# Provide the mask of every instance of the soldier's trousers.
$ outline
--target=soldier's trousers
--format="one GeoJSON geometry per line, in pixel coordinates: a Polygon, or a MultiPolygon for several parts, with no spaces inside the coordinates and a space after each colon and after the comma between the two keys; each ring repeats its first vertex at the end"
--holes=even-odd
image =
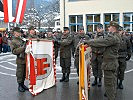
{"type": "Polygon", "coordinates": [[[126,67],[127,63],[126,65],[126,59],[124,57],[123,59],[120,59],[118,60],[119,66],[117,71],[117,75],[119,76],[117,76],[119,80],[124,80],[124,74],[126,67]]]}
{"type": "Polygon", "coordinates": [[[116,79],[117,74],[116,71],[106,70],[104,70],[104,82],[105,88],[105,92],[107,96],[108,100],[115,100],[116,96],[116,88],[117,84],[116,86],[117,82],[117,77],[116,79]]]}
{"type": "MultiPolygon", "coordinates": [[[[92,66],[93,76],[95,77],[102,78],[103,74],[101,67],[103,60],[103,59],[102,55],[98,55],[97,57],[94,57],[95,59],[92,59],[92,66]]],[[[92,57],[92,58],[93,58],[93,57],[92,57]]]]}
{"type": "Polygon", "coordinates": [[[79,56],[77,56],[79,55],[75,56],[74,66],[77,68],[77,73],[79,77],[79,56]]]}
{"type": "Polygon", "coordinates": [[[17,82],[20,83],[24,82],[26,75],[26,64],[17,64],[16,74],[17,78],[17,82]]]}
{"type": "Polygon", "coordinates": [[[69,75],[70,71],[71,62],[71,58],[60,58],[60,65],[62,68],[62,73],[68,73],[69,75]]]}

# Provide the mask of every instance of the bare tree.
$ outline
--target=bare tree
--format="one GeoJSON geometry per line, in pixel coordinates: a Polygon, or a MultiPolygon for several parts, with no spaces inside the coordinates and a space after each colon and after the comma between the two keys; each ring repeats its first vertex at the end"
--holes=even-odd
{"type": "Polygon", "coordinates": [[[25,14],[23,24],[26,25],[30,25],[30,24],[35,26],[36,27],[38,26],[40,28],[42,26],[52,27],[54,24],[54,18],[58,15],[59,15],[60,10],[59,9],[59,0],[49,0],[51,1],[46,1],[41,3],[41,4],[36,7],[33,7],[29,9],[28,8],[25,14]]]}

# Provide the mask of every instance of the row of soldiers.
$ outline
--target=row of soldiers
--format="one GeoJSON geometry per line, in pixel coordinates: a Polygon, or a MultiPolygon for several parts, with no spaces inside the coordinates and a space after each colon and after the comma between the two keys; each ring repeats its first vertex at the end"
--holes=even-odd
{"type": "Polygon", "coordinates": [[[71,46],[72,48],[73,54],[75,61],[75,67],[77,68],[77,72],[79,75],[79,45],[82,44],[91,46],[92,50],[92,68],[93,74],[95,78],[94,83],[93,81],[92,86],[94,86],[98,85],[98,87],[101,87],[102,85],[102,81],[103,73],[104,71],[104,78],[105,92],[104,96],[105,96],[110,100],[115,100],[116,96],[116,88],[123,89],[124,72],[126,68],[126,61],[128,61],[131,57],[131,44],[129,40],[124,33],[124,31],[122,27],[117,23],[115,21],[111,21],[108,28],[109,32],[110,33],[106,34],[105,33],[103,29],[103,25],[102,24],[98,24],[97,27],[97,33],[94,37],[94,39],[90,39],[85,33],[83,27],[79,28],[79,30],[77,34],[75,35],[70,34],[69,29],[68,27],[64,27],[64,32],[62,35],[61,41],[57,43],[61,44],[60,45],[60,64],[62,68],[62,71],[63,75],[61,80],[59,81],[62,82],[68,82],[69,80],[70,69],[71,63],[71,46]]]}
{"type": "MultiPolygon", "coordinates": [[[[129,41],[125,35],[124,34],[122,27],[119,26],[116,22],[112,21],[111,21],[108,30],[109,28],[109,34],[105,35],[102,24],[98,24],[97,27],[97,33],[94,39],[90,39],[88,35],[85,34],[84,29],[83,27],[80,27],[77,34],[70,34],[69,28],[68,27],[64,27],[64,32],[60,35],[60,39],[55,36],[51,34],[48,34],[47,39],[54,40],[55,48],[55,59],[56,57],[57,59],[59,47],[60,49],[60,65],[62,68],[62,72],[63,74],[61,79],[60,82],[68,82],[69,80],[70,69],[71,63],[71,58],[72,54],[75,60],[74,64],[77,69],[77,74],[79,74],[79,45],[82,44],[91,46],[92,50],[92,68],[93,74],[95,78],[94,83],[93,81],[92,86],[96,86],[97,85],[100,87],[102,84],[102,79],[103,75],[102,70],[104,71],[104,78],[105,92],[105,96],[107,96],[109,100],[114,100],[116,96],[116,83],[118,83],[118,88],[123,89],[122,81],[124,80],[124,72],[126,68],[126,61],[130,59],[131,55],[131,45],[129,41]],[[117,79],[119,79],[119,82],[117,82],[117,79]]],[[[17,55],[16,64],[17,62],[17,69],[16,73],[18,85],[18,89],[21,93],[22,92],[29,89],[24,85],[25,75],[25,50],[25,46],[21,37],[20,30],[20,28],[16,27],[13,30],[15,38],[13,39],[11,44],[12,52],[13,54],[17,55]]],[[[28,38],[38,38],[35,34],[35,32],[34,27],[30,27],[29,30],[28,38]]]]}

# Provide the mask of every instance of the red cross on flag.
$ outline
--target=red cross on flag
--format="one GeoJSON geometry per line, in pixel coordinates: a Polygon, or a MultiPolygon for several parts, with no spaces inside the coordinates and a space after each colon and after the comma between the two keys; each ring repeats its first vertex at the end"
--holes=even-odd
{"type": "Polygon", "coordinates": [[[23,19],[26,6],[26,4],[27,0],[17,0],[16,13],[15,17],[13,17],[12,12],[13,8],[12,10],[12,5],[13,1],[12,3],[13,0],[3,0],[4,15],[4,22],[6,23],[11,22],[22,23],[22,21],[23,19]]]}

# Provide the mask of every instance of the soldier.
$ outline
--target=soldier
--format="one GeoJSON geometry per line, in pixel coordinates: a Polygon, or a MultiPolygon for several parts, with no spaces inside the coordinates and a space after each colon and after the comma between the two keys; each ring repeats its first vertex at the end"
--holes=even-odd
{"type": "Polygon", "coordinates": [[[26,72],[26,67],[25,52],[25,44],[23,40],[21,38],[21,32],[19,27],[15,27],[13,30],[14,36],[14,38],[11,43],[11,49],[13,54],[17,56],[16,61],[17,67],[16,72],[18,87],[18,91],[22,92],[26,92],[24,91],[29,89],[24,85],[24,84],[26,72]]]}
{"type": "Polygon", "coordinates": [[[124,74],[126,67],[126,61],[128,61],[130,59],[131,55],[131,45],[130,41],[124,34],[123,28],[120,26],[119,31],[120,34],[122,39],[122,42],[120,43],[119,54],[118,63],[119,61],[118,74],[117,72],[118,77],[116,78],[118,78],[117,82],[119,80],[118,84],[118,88],[121,89],[123,89],[123,84],[122,83],[124,79],[124,74]]]}
{"type": "Polygon", "coordinates": [[[47,35],[47,39],[49,40],[53,40],[54,44],[54,48],[55,56],[55,62],[58,56],[58,52],[59,46],[58,41],[56,37],[57,36],[53,36],[55,35],[51,32],[48,32],[47,35]]]}
{"type": "Polygon", "coordinates": [[[30,26],[28,30],[29,34],[28,33],[28,38],[37,38],[36,31],[35,33],[35,28],[32,26],[30,26]]]}
{"type": "MultiPolygon", "coordinates": [[[[92,47],[92,68],[93,74],[95,78],[94,83],[93,81],[92,86],[94,86],[98,84],[98,87],[101,87],[102,83],[102,77],[103,73],[102,72],[101,65],[103,61],[103,56],[104,48],[98,48],[92,47]],[[97,78],[99,78],[99,82],[97,84],[97,78]]],[[[98,24],[97,27],[97,32],[95,36],[94,35],[95,39],[101,38],[104,38],[104,34],[103,25],[102,24],[98,24]]]]}
{"type": "Polygon", "coordinates": [[[72,38],[70,34],[69,29],[68,27],[64,27],[64,31],[62,36],[61,37],[61,41],[59,42],[60,46],[60,64],[62,68],[62,71],[63,75],[61,80],[60,81],[60,82],[64,82],[62,81],[67,82],[69,81],[70,68],[71,64],[71,48],[72,38]]]}
{"type": "Polygon", "coordinates": [[[116,73],[118,66],[118,52],[121,40],[121,38],[118,32],[119,25],[115,21],[111,21],[108,29],[109,29],[110,34],[107,36],[103,38],[93,39],[89,41],[88,42],[89,45],[94,47],[99,48],[101,47],[102,49],[104,46],[105,50],[103,54],[103,59],[102,68],[104,71],[104,79],[105,91],[105,95],[103,96],[108,96],[106,97],[110,100],[115,100],[116,96],[116,85],[117,81],[116,77],[117,75],[117,71],[116,73]]]}
{"type": "MultiPolygon", "coordinates": [[[[74,57],[75,59],[74,64],[77,69],[77,73],[79,77],[79,45],[81,42],[82,44],[84,40],[88,40],[90,38],[85,34],[84,29],[83,27],[79,27],[78,34],[75,35],[73,39],[74,51],[75,49],[74,53],[74,57]]],[[[79,82],[76,83],[79,84],[79,82]]]]}

